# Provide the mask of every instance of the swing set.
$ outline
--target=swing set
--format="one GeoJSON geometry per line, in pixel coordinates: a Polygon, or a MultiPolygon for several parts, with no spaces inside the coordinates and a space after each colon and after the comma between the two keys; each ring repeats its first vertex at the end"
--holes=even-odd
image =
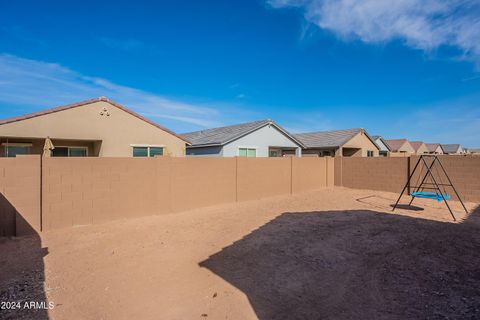
{"type": "Polygon", "coordinates": [[[394,211],[405,191],[408,187],[408,195],[412,197],[409,203],[410,206],[415,198],[421,198],[437,200],[439,202],[444,201],[454,221],[456,221],[456,218],[447,201],[451,199],[451,196],[446,191],[446,187],[451,187],[455,193],[458,199],[461,203],[466,213],[468,212],[460,196],[454,186],[439,158],[437,155],[421,155],[418,160],[413,170],[409,175],[407,182],[404,187],[392,210],[394,211]],[[411,186],[411,180],[418,168],[420,168],[416,186],[411,186]],[[440,173],[441,171],[449,183],[443,183],[440,173]],[[429,165],[426,159],[433,159],[429,165]],[[434,170],[438,179],[438,183],[433,172],[434,170]],[[424,175],[422,168],[427,168],[424,175]],[[410,192],[413,187],[414,192],[410,192]],[[421,177],[421,181],[418,185],[418,183],[421,177]],[[426,190],[433,190],[431,191],[424,191],[426,190]]]}

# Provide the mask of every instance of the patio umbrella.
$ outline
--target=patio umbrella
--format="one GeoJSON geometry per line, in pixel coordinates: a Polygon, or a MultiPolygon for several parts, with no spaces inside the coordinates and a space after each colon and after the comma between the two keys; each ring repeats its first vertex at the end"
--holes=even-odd
{"type": "Polygon", "coordinates": [[[55,149],[54,148],[54,146],[50,138],[48,136],[45,140],[45,143],[43,149],[43,156],[46,157],[50,157],[51,155],[51,150],[55,149]]]}

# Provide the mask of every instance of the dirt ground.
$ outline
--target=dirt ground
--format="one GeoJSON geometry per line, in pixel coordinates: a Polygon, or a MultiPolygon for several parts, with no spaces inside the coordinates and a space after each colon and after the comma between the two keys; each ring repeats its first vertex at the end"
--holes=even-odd
{"type": "Polygon", "coordinates": [[[452,204],[460,220],[455,224],[444,206],[433,201],[417,201],[413,204],[425,206],[421,211],[401,209],[392,214],[390,206],[396,198],[396,194],[373,191],[332,188],[299,195],[211,207],[178,213],[49,232],[33,237],[0,240],[0,301],[21,301],[22,308],[15,310],[0,310],[0,319],[296,319],[480,319],[480,211],[475,204],[467,204],[470,215],[461,214],[459,203],[452,204]],[[45,301],[52,303],[53,309],[23,308],[25,301],[45,301]]]}

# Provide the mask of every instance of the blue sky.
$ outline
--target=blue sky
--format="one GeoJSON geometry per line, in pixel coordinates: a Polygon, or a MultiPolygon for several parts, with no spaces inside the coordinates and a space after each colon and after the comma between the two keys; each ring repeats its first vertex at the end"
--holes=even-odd
{"type": "Polygon", "coordinates": [[[76,1],[1,1],[0,8],[0,119],[99,96],[106,96],[178,132],[183,132],[259,119],[270,118],[292,131],[297,132],[363,127],[371,134],[380,134],[387,138],[405,138],[429,142],[460,143],[468,147],[480,147],[480,4],[478,0],[405,0],[399,1],[355,0],[272,0],[150,1],[76,1]]]}

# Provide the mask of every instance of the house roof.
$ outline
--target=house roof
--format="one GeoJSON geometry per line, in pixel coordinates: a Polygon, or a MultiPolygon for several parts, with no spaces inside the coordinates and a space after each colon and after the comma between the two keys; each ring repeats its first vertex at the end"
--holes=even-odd
{"type": "Polygon", "coordinates": [[[456,153],[459,149],[461,147],[460,144],[442,144],[441,146],[445,153],[456,153]]]}
{"type": "Polygon", "coordinates": [[[338,148],[342,146],[350,140],[356,135],[361,132],[364,132],[374,145],[378,147],[372,139],[366,132],[363,128],[355,128],[354,129],[350,129],[330,131],[312,132],[306,133],[294,134],[294,137],[301,141],[307,149],[310,148],[338,148]]]}
{"type": "Polygon", "coordinates": [[[303,148],[303,144],[297,139],[273,121],[271,120],[260,120],[257,121],[222,127],[214,128],[181,134],[184,137],[192,143],[191,147],[222,146],[249,134],[267,125],[272,125],[275,127],[289,138],[303,148]]]}
{"type": "Polygon", "coordinates": [[[189,144],[191,143],[183,137],[164,127],[152,121],[129,109],[105,97],[99,97],[71,104],[48,109],[24,115],[2,120],[0,120],[0,125],[4,125],[10,123],[21,121],[49,114],[71,109],[74,108],[88,105],[93,103],[102,101],[110,104],[152,125],[175,136],[189,144]]]}
{"type": "Polygon", "coordinates": [[[371,136],[371,137],[380,149],[382,148],[379,146],[378,145],[377,140],[379,140],[387,147],[388,151],[391,151],[391,148],[386,141],[387,140],[384,140],[382,136],[376,135],[375,136],[371,136]]]}
{"type": "Polygon", "coordinates": [[[425,142],[419,141],[410,141],[411,146],[413,147],[415,151],[418,151],[424,143],[425,142]]]}
{"type": "Polygon", "coordinates": [[[429,152],[435,152],[438,147],[440,146],[441,149],[441,145],[438,143],[426,143],[426,146],[429,152]]]}
{"type": "Polygon", "coordinates": [[[388,139],[390,140],[385,140],[390,147],[391,149],[391,151],[395,152],[399,150],[404,144],[408,142],[408,140],[406,139],[388,139]]]}

